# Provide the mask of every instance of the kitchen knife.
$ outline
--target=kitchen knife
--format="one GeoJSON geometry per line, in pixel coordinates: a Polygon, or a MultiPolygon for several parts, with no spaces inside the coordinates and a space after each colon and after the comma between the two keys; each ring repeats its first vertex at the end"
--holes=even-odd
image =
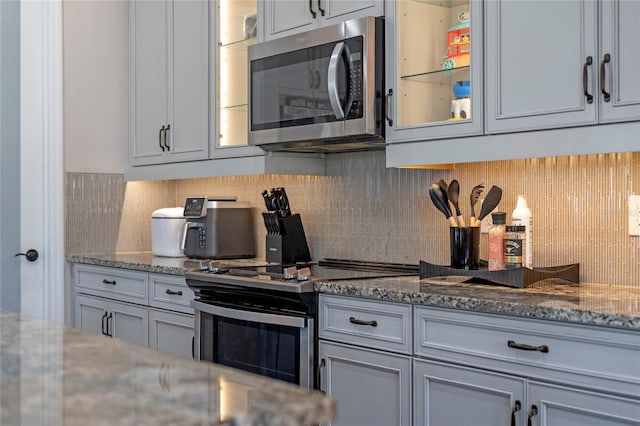
{"type": "Polygon", "coordinates": [[[280,186],[279,188],[275,188],[274,192],[277,209],[279,217],[286,217],[291,215],[291,212],[288,197],[284,188],[280,186]]]}

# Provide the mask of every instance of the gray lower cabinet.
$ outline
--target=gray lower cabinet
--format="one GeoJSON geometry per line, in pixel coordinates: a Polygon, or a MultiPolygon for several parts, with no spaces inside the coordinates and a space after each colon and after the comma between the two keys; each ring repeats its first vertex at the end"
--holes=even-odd
{"type": "Polygon", "coordinates": [[[411,424],[411,357],[329,342],[319,341],[320,375],[320,388],[337,401],[337,414],[335,420],[329,424],[335,426],[402,426],[411,424]]]}
{"type": "Polygon", "coordinates": [[[76,327],[84,331],[101,334],[144,346],[148,346],[148,314],[147,309],[126,303],[85,295],[75,295],[75,321],[76,327]]]}
{"type": "Polygon", "coordinates": [[[429,360],[415,359],[413,371],[414,425],[453,426],[472,425],[476,426],[523,425],[523,413],[525,401],[525,379],[502,374],[429,360]]]}
{"type": "Polygon", "coordinates": [[[193,357],[194,341],[194,320],[193,316],[153,309],[149,309],[149,347],[164,352],[186,357],[193,357]]]}
{"type": "Polygon", "coordinates": [[[319,387],[337,401],[337,414],[330,426],[411,426],[411,342],[412,334],[411,315],[412,305],[321,294],[319,298],[319,323],[318,327],[319,341],[319,387]]]}
{"type": "Polygon", "coordinates": [[[569,387],[533,381],[529,381],[528,389],[528,402],[525,413],[527,421],[532,426],[546,425],[577,426],[623,426],[640,425],[640,401],[606,394],[595,391],[587,391],[569,387]]]}
{"type": "Polygon", "coordinates": [[[193,358],[194,321],[193,310],[189,305],[194,296],[193,292],[186,284],[184,277],[84,264],[73,264],[71,270],[74,305],[74,326],[85,331],[121,339],[160,351],[190,358],[193,358]]]}
{"type": "Polygon", "coordinates": [[[414,311],[414,425],[457,426],[461,425],[488,426],[506,425],[527,426],[557,425],[566,426],[640,426],[640,339],[637,332],[465,311],[415,306],[414,311]]]}

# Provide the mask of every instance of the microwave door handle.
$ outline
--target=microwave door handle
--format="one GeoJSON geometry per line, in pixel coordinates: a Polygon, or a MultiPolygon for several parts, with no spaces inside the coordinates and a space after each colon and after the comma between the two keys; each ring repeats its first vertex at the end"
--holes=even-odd
{"type": "Polygon", "coordinates": [[[338,74],[338,65],[346,46],[345,42],[338,42],[334,48],[330,58],[328,70],[328,77],[327,81],[328,85],[328,93],[331,106],[337,119],[345,119],[345,113],[340,102],[337,84],[338,74]]]}

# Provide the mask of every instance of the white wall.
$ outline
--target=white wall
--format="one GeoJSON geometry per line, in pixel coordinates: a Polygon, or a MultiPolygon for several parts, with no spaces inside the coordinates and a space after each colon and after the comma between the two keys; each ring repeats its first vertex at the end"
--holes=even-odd
{"type": "Polygon", "coordinates": [[[126,57],[127,53],[126,36],[126,14],[127,2],[122,0],[64,0],[63,9],[64,89],[64,122],[65,172],[123,173],[126,136],[126,57]]]}

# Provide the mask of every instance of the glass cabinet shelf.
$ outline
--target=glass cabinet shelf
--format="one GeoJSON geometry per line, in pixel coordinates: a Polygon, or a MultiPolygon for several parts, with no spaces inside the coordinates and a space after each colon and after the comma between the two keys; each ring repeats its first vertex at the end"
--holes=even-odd
{"type": "Polygon", "coordinates": [[[245,49],[249,46],[256,44],[257,40],[256,36],[251,38],[248,38],[239,40],[235,40],[230,42],[224,43],[220,43],[220,47],[235,49],[245,49]]]}
{"type": "Polygon", "coordinates": [[[401,76],[401,80],[414,81],[435,84],[442,84],[449,85],[458,80],[468,80],[470,75],[470,66],[443,70],[439,70],[401,76]]]}
{"type": "Polygon", "coordinates": [[[248,106],[248,104],[244,103],[246,104],[239,104],[235,105],[223,106],[222,109],[230,111],[246,111],[248,106]]]}
{"type": "Polygon", "coordinates": [[[451,8],[469,4],[469,0],[412,0],[419,3],[423,3],[432,5],[440,7],[451,8]]]}

